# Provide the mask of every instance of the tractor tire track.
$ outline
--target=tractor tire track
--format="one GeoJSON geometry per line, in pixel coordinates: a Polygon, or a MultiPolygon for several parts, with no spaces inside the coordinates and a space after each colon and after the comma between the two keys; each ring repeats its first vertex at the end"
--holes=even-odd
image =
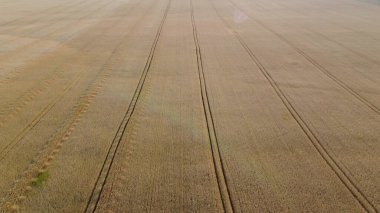
{"type": "Polygon", "coordinates": [[[113,139],[99,174],[93,188],[85,209],[85,212],[94,212],[97,210],[100,198],[109,175],[112,166],[117,152],[120,145],[126,129],[129,123],[130,119],[134,112],[137,103],[141,94],[142,90],[153,60],[155,51],[169,10],[171,2],[171,0],[169,0],[164,12],[161,22],[159,26],[152,45],[150,52],[143,70],[139,81],[134,93],[132,99],[113,139]]]}
{"type": "Polygon", "coordinates": [[[193,35],[196,52],[197,60],[197,64],[198,74],[200,85],[203,109],[207,125],[207,130],[208,132],[211,151],[215,173],[220,194],[224,210],[224,212],[235,212],[236,210],[232,199],[231,194],[228,183],[230,182],[226,174],[225,164],[223,161],[217,136],[213,117],[208,95],[206,81],[203,66],[203,62],[200,44],[199,42],[195,19],[194,16],[194,9],[193,5],[192,0],[190,0],[191,14],[191,21],[193,29],[193,35]]]}
{"type": "MultiPolygon", "coordinates": [[[[45,115],[51,110],[54,105],[60,101],[60,98],[54,98],[52,102],[51,102],[38,113],[34,118],[31,123],[28,124],[21,132],[16,135],[14,139],[7,144],[0,152],[0,161],[4,158],[7,153],[31,130],[42,118],[45,115]]],[[[84,44],[83,48],[85,51],[89,51],[89,47],[96,42],[97,38],[97,37],[92,38],[94,39],[88,39],[86,44],[84,44]]],[[[57,97],[62,97],[68,92],[68,88],[72,88],[70,86],[63,89],[64,92],[60,95],[57,97]]],[[[139,1],[127,11],[131,11],[141,3],[142,3],[142,0],[139,1]]],[[[26,96],[26,101],[30,101],[34,97],[36,93],[32,93],[31,92],[32,96],[26,96]]],[[[105,29],[103,29],[103,32],[108,32],[106,31],[114,26],[112,25],[105,29]]],[[[21,107],[26,105],[26,103],[24,102],[20,102],[21,107]]],[[[20,105],[19,107],[20,109],[15,108],[13,109],[17,112],[21,110],[20,105]]],[[[80,78],[80,74],[78,74],[77,78],[80,78]]],[[[4,122],[0,122],[0,124],[3,123],[4,125],[4,122]]],[[[120,23],[123,20],[119,20],[120,23]]],[[[74,80],[75,83],[78,80],[74,80]]],[[[10,107],[14,107],[13,105],[10,107]]],[[[12,112],[8,112],[6,113],[10,113],[12,112]]],[[[13,114],[9,114],[14,116],[13,114]]],[[[117,23],[114,24],[117,25],[117,23]]]]}
{"type": "MultiPolygon", "coordinates": [[[[22,36],[16,33],[11,31],[8,29],[3,31],[6,31],[2,34],[10,36],[16,34],[15,37],[17,38],[12,38],[12,37],[8,39],[4,40],[3,39],[1,44],[0,42],[0,47],[3,47],[7,45],[11,44],[11,42],[17,41],[25,38],[26,37],[32,37],[28,34],[32,32],[27,30],[29,29],[24,30],[23,34],[22,36]],[[25,35],[26,34],[28,35],[25,35]]],[[[33,32],[37,32],[47,26],[45,25],[44,27],[40,27],[36,29],[38,30],[33,30],[33,32]]],[[[52,24],[49,26],[54,26],[56,23],[52,24]]],[[[15,29],[20,30],[16,27],[13,28],[17,28],[15,29]]],[[[40,19],[44,20],[43,17],[40,19]]],[[[64,18],[66,17],[62,17],[60,18],[64,18]]],[[[84,0],[82,3],[85,2],[84,0]]],[[[2,32],[1,29],[0,32],[2,32]]],[[[35,20],[38,21],[40,20],[35,20]]],[[[33,23],[35,22],[30,22],[33,23]]],[[[78,5],[80,5],[79,3],[78,5]]],[[[75,6],[77,6],[76,4],[75,6]]],[[[46,16],[48,16],[47,14],[46,16]]]]}
{"type": "MultiPolygon", "coordinates": [[[[357,51],[349,47],[348,47],[342,43],[329,37],[324,34],[314,30],[313,29],[306,26],[302,26],[302,28],[325,39],[340,46],[345,49],[362,58],[366,59],[372,63],[380,65],[380,62],[377,60],[373,59],[368,56],[357,51]]],[[[354,29],[345,27],[345,26],[334,23],[331,23],[334,25],[350,31],[352,31],[361,36],[369,38],[373,40],[379,40],[378,38],[372,37],[366,34],[364,34],[361,32],[355,31],[354,29]]],[[[291,11],[299,15],[303,15],[305,14],[298,11],[285,6],[286,5],[280,5],[290,11],[291,11]]],[[[276,17],[281,18],[281,16],[275,15],[276,17]]],[[[270,14],[273,15],[275,14],[270,14]]]]}
{"type": "Polygon", "coordinates": [[[318,35],[323,38],[331,42],[336,44],[341,47],[362,58],[365,59],[370,62],[374,64],[380,65],[380,62],[377,60],[373,59],[368,56],[357,51],[351,48],[346,46],[346,45],[327,36],[321,33],[316,31],[309,28],[307,28],[308,31],[314,34],[318,35]]]}
{"type": "Polygon", "coordinates": [[[280,98],[284,105],[297,123],[303,131],[316,150],[323,159],[353,196],[359,203],[367,212],[375,213],[379,211],[376,208],[356,184],[353,180],[349,175],[349,173],[338,161],[334,159],[332,155],[329,151],[318,138],[296,110],[295,108],[287,96],[272,77],[253,52],[240,36],[228,23],[219,13],[216,8],[213,2],[210,1],[215,11],[218,16],[222,21],[226,27],[230,30],[250,57],[270,84],[279,98],[280,98]]]}
{"type": "MultiPolygon", "coordinates": [[[[61,8],[62,6],[63,5],[59,5],[39,12],[35,14],[41,14],[43,15],[39,17],[41,18],[33,19],[34,20],[26,19],[29,21],[26,23],[24,23],[25,25],[32,24],[41,20],[45,20],[46,19],[44,18],[49,16],[51,12],[51,9],[61,8]],[[46,12],[50,12],[49,14],[44,15],[46,12]]],[[[67,9],[70,9],[84,4],[85,2],[86,4],[86,0],[84,0],[77,3],[68,5],[69,6],[65,7],[64,8],[54,12],[52,13],[59,13],[63,11],[67,11],[67,9]]],[[[0,44],[1,45],[8,44],[11,42],[13,42],[21,39],[24,37],[17,36],[17,38],[12,39],[8,39],[0,44]]],[[[6,26],[8,24],[14,24],[15,21],[21,20],[25,18],[33,16],[34,14],[24,17],[22,17],[18,19],[11,21],[8,23],[0,25],[0,27],[6,26]]],[[[12,35],[12,29],[7,29],[3,30],[0,28],[1,29],[0,32],[5,31],[4,35],[12,35]]],[[[18,29],[19,25],[16,24],[16,26],[11,25],[13,26],[11,27],[18,29]]],[[[45,26],[38,28],[41,29],[49,25],[45,25],[45,26]]],[[[49,26],[53,26],[56,24],[54,23],[49,26]]],[[[25,36],[29,35],[27,31],[25,36]]],[[[67,17],[70,16],[69,14],[67,17]]],[[[60,17],[63,18],[65,17],[60,17]]],[[[34,30],[37,31],[39,30],[34,30]]]]}
{"type": "Polygon", "coordinates": [[[84,115],[87,111],[90,105],[94,100],[96,95],[100,92],[103,87],[105,82],[110,75],[105,74],[101,76],[97,76],[97,79],[91,84],[87,94],[82,97],[79,104],[74,107],[74,112],[72,118],[68,120],[64,126],[63,131],[55,135],[52,139],[48,140],[42,148],[37,154],[36,158],[32,160],[30,164],[27,169],[23,172],[21,177],[14,181],[14,185],[9,191],[9,193],[0,205],[0,209],[9,210],[20,207],[19,206],[25,198],[28,192],[30,192],[33,188],[34,183],[39,174],[46,172],[56,155],[57,155],[64,144],[69,138],[74,131],[79,122],[81,121],[84,115]]]}
{"type": "MultiPolygon", "coordinates": [[[[20,66],[9,72],[0,79],[0,86],[4,86],[3,85],[8,83],[15,79],[18,75],[22,73],[23,69],[25,69],[25,66],[20,66]]],[[[26,45],[18,48],[14,50],[10,53],[4,56],[2,56],[2,61],[3,61],[8,58],[11,58],[16,55],[22,50],[26,48],[38,47],[41,43],[46,42],[43,40],[37,40],[26,45]]],[[[110,3],[105,3],[107,4],[103,4],[95,9],[96,10],[91,10],[89,13],[84,15],[74,22],[73,23],[75,23],[75,25],[78,25],[84,21],[86,17],[90,16],[103,8],[110,3]]],[[[69,41],[71,38],[75,37],[75,34],[65,38],[61,41],[62,42],[53,48],[58,48],[64,46],[65,42],[65,41],[69,41]]],[[[49,48],[48,50],[44,51],[40,57],[48,57],[54,54],[54,52],[51,52],[49,48]]],[[[68,26],[71,26],[72,23],[68,24],[52,32],[47,35],[48,36],[52,35],[59,31],[63,29],[67,29],[68,26]]]]}
{"type": "Polygon", "coordinates": [[[0,162],[7,156],[8,152],[14,148],[18,143],[21,140],[25,137],[30,130],[34,128],[45,115],[59,102],[60,102],[63,97],[78,83],[82,76],[80,74],[76,76],[74,80],[70,82],[68,86],[63,89],[63,91],[48,104],[33,118],[31,122],[26,125],[1,151],[0,154],[0,162]]]}
{"type": "Polygon", "coordinates": [[[139,100],[139,107],[137,107],[133,113],[133,116],[140,119],[131,119],[130,122],[126,128],[125,133],[124,140],[128,142],[124,143],[121,143],[120,146],[115,154],[116,155],[115,159],[118,163],[113,165],[112,170],[114,173],[113,177],[111,173],[108,177],[107,182],[110,187],[100,195],[99,202],[96,212],[117,212],[122,210],[118,209],[119,205],[113,205],[122,202],[123,197],[128,193],[125,189],[125,185],[127,178],[128,173],[127,168],[129,167],[130,161],[133,157],[136,147],[139,142],[138,131],[142,124],[142,120],[145,119],[145,112],[148,107],[145,97],[149,96],[151,92],[151,84],[149,76],[148,76],[144,84],[144,88],[141,92],[139,100]]]}
{"type": "MultiPolygon", "coordinates": [[[[7,121],[19,113],[24,107],[49,88],[50,84],[51,85],[60,79],[65,70],[58,71],[62,65],[67,64],[65,63],[71,59],[67,59],[58,64],[53,68],[52,73],[36,86],[27,90],[14,101],[5,105],[0,107],[0,128],[5,125],[7,121]]],[[[85,49],[93,43],[93,40],[87,40],[89,41],[83,48],[85,49]]],[[[46,54],[53,56],[55,52],[50,52],[46,54]]],[[[13,80],[13,78],[7,78],[7,82],[13,80]]],[[[0,81],[0,86],[6,82],[4,81],[0,81]]],[[[97,9],[102,9],[103,5],[97,9]]],[[[88,16],[92,14],[88,14],[84,16],[88,16]]],[[[21,73],[20,69],[17,73],[21,73]]],[[[86,17],[82,17],[83,20],[86,17]]],[[[59,45],[63,47],[63,44],[59,45]]]]}
{"type": "MultiPolygon", "coordinates": [[[[66,4],[65,3],[44,9],[44,10],[34,13],[30,15],[25,16],[9,21],[5,23],[1,23],[0,26],[1,28],[10,24],[14,24],[19,21],[25,19],[30,21],[29,17],[35,17],[36,14],[44,14],[47,12],[51,12],[51,10],[55,10],[55,9],[59,8],[61,9],[57,11],[53,11],[53,13],[55,13],[67,10],[67,9],[80,5],[88,0],[83,0],[85,1],[75,2],[74,0],[73,4],[71,4],[66,7],[65,6],[62,10],[62,5],[66,4]]],[[[42,19],[46,16],[41,16],[41,18],[39,18],[35,19],[27,23],[33,23],[33,21],[43,20],[42,19]]]]}
{"type": "MultiPolygon", "coordinates": [[[[32,190],[37,176],[47,171],[53,160],[75,129],[86,113],[90,105],[101,91],[105,85],[105,83],[111,74],[115,65],[120,63],[124,58],[120,55],[116,54],[121,44],[133,29],[131,29],[121,40],[116,46],[104,65],[99,70],[81,97],[78,104],[74,106],[72,116],[62,125],[61,129],[63,130],[54,135],[51,139],[49,139],[31,162],[28,167],[17,180],[14,181],[14,185],[9,191],[8,195],[4,198],[0,204],[0,210],[9,211],[18,210],[23,200],[25,200],[27,194],[32,190]]],[[[130,10],[138,6],[142,1],[137,2],[130,10]]],[[[139,25],[139,21],[137,21],[133,27],[139,25]]]]}
{"type": "MultiPolygon", "coordinates": [[[[24,32],[17,33],[17,37],[12,39],[9,39],[1,43],[0,42],[0,47],[4,45],[7,45],[11,43],[22,39],[25,37],[29,37],[33,38],[33,37],[29,35],[33,32],[38,32],[47,28],[48,27],[54,26],[58,23],[54,22],[52,23],[48,23],[52,21],[50,20],[46,21],[48,22],[47,24],[37,27],[39,28],[34,28],[30,31],[27,30],[29,29],[25,29],[24,32]]],[[[77,8],[78,9],[73,12],[76,12],[83,11],[83,9],[89,9],[90,13],[91,13],[92,8],[87,8],[90,6],[94,8],[97,8],[95,7],[99,4],[92,4],[88,5],[86,4],[81,7],[77,8]]],[[[62,29],[67,29],[66,27],[71,24],[70,22],[70,24],[66,25],[55,30],[50,33],[47,34],[47,36],[53,35],[55,33],[62,29]]],[[[67,15],[63,15],[57,18],[64,20],[72,15],[71,13],[67,13],[67,15]]],[[[7,31],[7,35],[9,35],[11,34],[8,29],[7,31]]],[[[30,22],[33,23],[40,21],[41,20],[37,20],[34,22],[30,22]]],[[[105,4],[101,6],[103,7],[108,4],[105,4]]],[[[76,23],[74,22],[78,20],[76,20],[71,23],[76,23]]],[[[24,46],[31,45],[29,44],[28,44],[24,46]]],[[[79,20],[83,17],[80,17],[79,20]]],[[[41,19],[45,20],[42,18],[41,18],[41,19]]],[[[77,6],[79,5],[74,5],[77,6]]],[[[97,11],[92,11],[95,12],[97,11]]],[[[30,42],[33,43],[35,42],[30,42]]]]}
{"type": "MultiPolygon", "coordinates": [[[[374,112],[378,115],[380,115],[380,108],[379,108],[358,93],[344,82],[331,73],[331,72],[319,63],[313,58],[307,54],[302,50],[296,46],[291,42],[283,36],[272,29],[254,17],[253,17],[247,13],[244,13],[258,24],[275,35],[288,45],[293,48],[296,52],[302,56],[321,72],[326,75],[326,76],[332,80],[347,92],[354,97],[359,101],[365,105],[371,110],[374,112]]],[[[229,0],[233,6],[237,9],[241,11],[245,11],[245,10],[239,7],[236,3],[231,0],[229,0]]]]}
{"type": "MultiPolygon", "coordinates": [[[[15,32],[10,33],[7,29],[7,35],[12,35],[14,34],[18,36],[13,39],[4,42],[0,44],[1,45],[5,44],[26,38],[36,38],[43,37],[43,39],[49,39],[49,35],[50,36],[62,29],[67,30],[67,26],[80,20],[87,14],[92,14],[90,13],[96,14],[99,7],[96,6],[101,5],[100,8],[104,7],[107,5],[113,5],[106,2],[101,1],[91,4],[91,2],[81,5],[76,5],[75,10],[69,11],[65,11],[65,13],[59,16],[54,17],[49,20],[42,18],[43,22],[40,19],[30,23],[32,24],[37,23],[42,23],[46,22],[46,23],[38,26],[24,29],[22,28],[20,29],[16,28],[15,32]],[[50,33],[45,33],[47,34],[42,36],[38,36],[31,34],[37,32],[39,33],[43,30],[49,29],[49,26],[53,28],[50,33]],[[69,20],[71,23],[61,26],[55,30],[54,28],[58,22],[63,20],[64,21],[69,20]],[[72,17],[73,15],[82,14],[83,11],[87,12],[85,15],[73,18],[72,17]]],[[[29,45],[31,44],[26,44],[29,45]]]]}

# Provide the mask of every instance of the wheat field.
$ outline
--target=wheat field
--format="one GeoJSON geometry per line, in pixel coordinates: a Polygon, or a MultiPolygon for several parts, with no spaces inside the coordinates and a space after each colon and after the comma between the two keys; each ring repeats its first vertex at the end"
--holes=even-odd
{"type": "Polygon", "coordinates": [[[378,0],[102,0],[0,0],[0,212],[208,212],[380,212],[380,4],[378,0]]]}

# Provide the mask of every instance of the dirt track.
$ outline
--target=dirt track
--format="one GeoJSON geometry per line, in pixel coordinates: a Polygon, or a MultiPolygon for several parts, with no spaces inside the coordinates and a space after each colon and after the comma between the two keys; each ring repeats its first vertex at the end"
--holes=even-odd
{"type": "Polygon", "coordinates": [[[56,0],[16,1],[0,0],[0,212],[274,212],[380,212],[380,4],[375,0],[268,0],[56,0]]]}

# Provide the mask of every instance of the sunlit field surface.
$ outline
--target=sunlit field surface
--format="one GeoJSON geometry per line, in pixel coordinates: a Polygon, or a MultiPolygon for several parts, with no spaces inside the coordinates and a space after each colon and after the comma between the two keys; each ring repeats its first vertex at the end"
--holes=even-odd
{"type": "Polygon", "coordinates": [[[0,212],[102,212],[329,212],[380,212],[380,2],[374,0],[91,0],[0,0],[0,212]]]}

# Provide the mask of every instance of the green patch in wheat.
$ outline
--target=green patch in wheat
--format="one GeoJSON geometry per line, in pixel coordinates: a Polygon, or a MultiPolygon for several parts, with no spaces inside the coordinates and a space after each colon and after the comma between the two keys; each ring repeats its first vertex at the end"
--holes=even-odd
{"type": "Polygon", "coordinates": [[[48,179],[49,175],[49,174],[46,170],[45,172],[39,173],[37,177],[33,182],[32,180],[32,185],[36,187],[38,187],[42,186],[43,183],[48,179]]]}

